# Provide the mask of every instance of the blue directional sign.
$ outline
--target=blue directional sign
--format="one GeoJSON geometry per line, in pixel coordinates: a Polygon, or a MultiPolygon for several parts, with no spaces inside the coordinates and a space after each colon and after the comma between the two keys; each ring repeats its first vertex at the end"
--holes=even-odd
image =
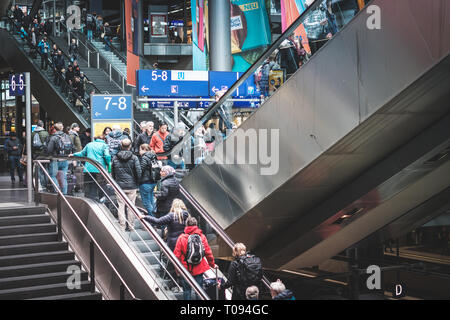
{"type": "MultiPolygon", "coordinates": [[[[210,71],[210,95],[213,96],[217,91],[222,90],[227,90],[244,74],[240,72],[226,72],[210,71]]],[[[259,96],[260,94],[256,87],[255,80],[254,76],[252,75],[232,94],[232,97],[246,97],[259,96]]]]}
{"type": "Polygon", "coordinates": [[[139,90],[139,96],[164,97],[175,97],[198,96],[208,96],[209,92],[209,75],[207,71],[190,71],[168,70],[137,70],[137,86],[139,90]]]}
{"type": "Polygon", "coordinates": [[[132,95],[92,95],[91,108],[92,120],[124,120],[133,119],[133,114],[132,95]]]}
{"type": "Polygon", "coordinates": [[[14,74],[9,76],[9,95],[12,96],[23,96],[25,93],[25,78],[24,74],[14,74]]]}
{"type": "MultiPolygon", "coordinates": [[[[213,103],[209,101],[177,101],[178,107],[178,108],[183,109],[209,108],[208,107],[213,103]]],[[[174,106],[175,101],[171,100],[173,101],[152,101],[148,102],[149,106],[149,108],[161,109],[168,108],[173,108],[174,106]]],[[[209,100],[209,97],[204,97],[205,100],[209,100]]]]}

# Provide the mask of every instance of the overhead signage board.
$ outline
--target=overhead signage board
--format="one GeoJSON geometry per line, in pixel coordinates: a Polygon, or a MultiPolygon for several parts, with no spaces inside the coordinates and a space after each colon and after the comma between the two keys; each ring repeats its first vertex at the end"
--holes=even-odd
{"type": "Polygon", "coordinates": [[[139,96],[166,97],[206,96],[208,96],[209,90],[209,75],[207,71],[190,71],[168,70],[137,70],[137,83],[139,90],[139,96]]]}
{"type": "Polygon", "coordinates": [[[106,127],[112,127],[115,125],[119,125],[123,131],[127,127],[133,136],[133,110],[132,95],[93,95],[91,101],[91,116],[92,122],[91,127],[94,132],[94,136],[98,136],[101,135],[106,127]]]}
{"type": "Polygon", "coordinates": [[[132,95],[92,95],[91,107],[92,119],[95,120],[116,120],[133,119],[133,114],[132,95]]]}

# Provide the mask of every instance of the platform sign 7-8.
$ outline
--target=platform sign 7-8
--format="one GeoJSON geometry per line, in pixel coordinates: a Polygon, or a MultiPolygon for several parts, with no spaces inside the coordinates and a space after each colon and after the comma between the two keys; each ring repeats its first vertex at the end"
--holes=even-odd
{"type": "Polygon", "coordinates": [[[92,119],[97,120],[114,120],[129,119],[133,119],[133,114],[132,95],[93,95],[91,101],[91,107],[92,119]]]}
{"type": "MultiPolygon", "coordinates": [[[[117,103],[113,103],[112,105],[116,105],[117,106],[119,110],[126,110],[128,106],[127,105],[127,101],[126,97],[122,97],[124,96],[120,97],[119,98],[117,103]]],[[[107,101],[106,102],[105,110],[109,110],[109,108],[113,99],[113,97],[109,96],[103,98],[107,101]]]]}

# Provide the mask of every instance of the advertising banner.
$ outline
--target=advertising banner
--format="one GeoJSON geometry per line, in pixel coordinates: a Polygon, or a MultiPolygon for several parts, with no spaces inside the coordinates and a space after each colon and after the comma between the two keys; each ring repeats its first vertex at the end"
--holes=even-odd
{"type": "Polygon", "coordinates": [[[207,61],[208,57],[208,41],[207,43],[208,35],[208,0],[191,0],[192,29],[193,55],[193,70],[203,71],[207,71],[208,69],[207,61]]]}
{"type": "MultiPolygon", "coordinates": [[[[281,0],[281,7],[282,29],[282,33],[299,17],[301,13],[303,13],[306,8],[305,0],[281,0]]],[[[305,28],[302,23],[294,33],[294,40],[303,46],[304,49],[309,53],[311,53],[310,47],[305,28]]]]}
{"type": "Polygon", "coordinates": [[[125,0],[125,8],[127,51],[127,83],[132,86],[136,86],[136,71],[140,68],[139,51],[139,9],[139,0],[125,0]]]}
{"type": "Polygon", "coordinates": [[[231,48],[233,56],[233,71],[244,72],[253,64],[262,52],[261,49],[271,43],[271,34],[269,21],[266,6],[264,0],[231,0],[231,48]]]}

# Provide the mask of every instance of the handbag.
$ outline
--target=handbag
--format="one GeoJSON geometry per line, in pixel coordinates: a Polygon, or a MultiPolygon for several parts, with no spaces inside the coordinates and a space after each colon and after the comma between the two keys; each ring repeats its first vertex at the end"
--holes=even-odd
{"type": "Polygon", "coordinates": [[[20,161],[19,160],[20,164],[22,164],[23,166],[27,166],[27,157],[26,155],[22,155],[20,161]]]}

